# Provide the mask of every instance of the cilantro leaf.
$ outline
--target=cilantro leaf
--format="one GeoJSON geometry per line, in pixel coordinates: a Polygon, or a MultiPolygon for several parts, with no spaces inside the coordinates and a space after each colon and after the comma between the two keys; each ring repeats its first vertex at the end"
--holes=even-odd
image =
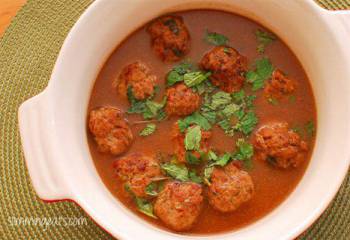
{"type": "Polygon", "coordinates": [[[204,182],[208,185],[212,184],[210,182],[210,180],[211,176],[214,169],[214,167],[212,166],[207,166],[204,170],[203,174],[204,182]]]}
{"type": "Polygon", "coordinates": [[[186,118],[178,120],[178,125],[180,129],[181,132],[184,132],[190,125],[195,124],[201,127],[202,129],[207,130],[211,129],[211,126],[207,119],[200,114],[199,112],[196,112],[191,115],[186,117],[186,118]]]}
{"type": "Polygon", "coordinates": [[[234,115],[237,110],[239,110],[239,106],[237,104],[233,103],[230,104],[225,106],[225,107],[222,111],[222,115],[227,118],[228,118],[234,115]]]}
{"type": "Polygon", "coordinates": [[[255,33],[258,43],[257,51],[260,53],[264,53],[266,47],[274,41],[276,40],[276,36],[271,33],[267,32],[264,31],[259,29],[255,33]]]}
{"type": "Polygon", "coordinates": [[[146,136],[150,135],[155,132],[156,128],[156,125],[151,123],[149,124],[147,124],[145,128],[138,134],[141,136],[146,136]]]}
{"type": "Polygon", "coordinates": [[[227,165],[232,158],[231,154],[229,153],[225,153],[225,154],[217,158],[216,161],[215,161],[211,164],[209,165],[212,166],[219,166],[223,167],[223,166],[227,165]]]}
{"type": "Polygon", "coordinates": [[[185,149],[188,150],[199,150],[200,146],[201,138],[201,130],[200,126],[195,126],[188,129],[184,139],[185,149]]]}
{"type": "Polygon", "coordinates": [[[188,175],[188,171],[187,167],[183,165],[179,165],[175,163],[169,163],[171,162],[161,165],[161,168],[170,176],[175,179],[182,181],[188,181],[189,179],[188,175]]]}
{"type": "Polygon", "coordinates": [[[224,45],[226,45],[229,40],[227,37],[221,34],[214,32],[209,32],[207,29],[205,39],[207,43],[217,46],[224,45]]]}
{"type": "Polygon", "coordinates": [[[264,87],[265,83],[266,80],[270,78],[274,70],[274,68],[268,58],[262,58],[255,61],[255,71],[251,70],[247,72],[246,76],[247,82],[251,83],[253,91],[259,90],[260,89],[264,87]]]}

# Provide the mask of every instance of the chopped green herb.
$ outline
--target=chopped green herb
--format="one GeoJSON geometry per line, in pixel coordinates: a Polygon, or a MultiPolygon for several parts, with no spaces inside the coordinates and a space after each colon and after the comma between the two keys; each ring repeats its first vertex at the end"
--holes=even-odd
{"type": "Polygon", "coordinates": [[[157,186],[156,182],[152,182],[146,186],[145,191],[147,195],[152,196],[157,196],[158,194],[157,190],[157,186]]]}
{"type": "Polygon", "coordinates": [[[157,219],[153,212],[153,206],[151,203],[144,199],[136,196],[132,191],[129,185],[127,184],[125,184],[124,187],[125,189],[133,198],[139,211],[148,216],[153,218],[157,219]]]}
{"type": "Polygon", "coordinates": [[[186,118],[178,120],[178,125],[180,129],[181,132],[184,132],[190,125],[195,124],[201,127],[202,129],[207,130],[211,129],[211,126],[207,119],[200,114],[199,112],[196,112],[191,115],[186,117],[186,118]]]}
{"type": "Polygon", "coordinates": [[[212,173],[214,169],[214,167],[212,166],[207,166],[204,170],[203,176],[204,178],[204,182],[208,185],[210,185],[210,180],[212,173]]]}
{"type": "Polygon", "coordinates": [[[201,130],[200,126],[193,126],[195,127],[188,128],[184,141],[186,151],[187,150],[199,150],[200,146],[201,138],[201,130]]]}
{"type": "Polygon", "coordinates": [[[275,106],[279,104],[279,101],[275,98],[271,97],[267,99],[270,104],[275,106]]]}
{"type": "Polygon", "coordinates": [[[140,101],[135,98],[132,91],[132,87],[130,85],[127,90],[127,96],[129,101],[131,105],[127,112],[131,114],[132,113],[143,113],[145,109],[145,103],[144,101],[140,101]]]}
{"type": "Polygon", "coordinates": [[[175,163],[166,163],[161,166],[161,167],[168,175],[175,179],[182,181],[188,181],[189,179],[188,174],[188,170],[186,166],[177,164],[175,163]]]}
{"type": "Polygon", "coordinates": [[[141,136],[146,136],[150,135],[154,133],[156,129],[156,125],[151,123],[150,123],[148,124],[147,124],[145,128],[138,134],[141,136]]]}
{"type": "Polygon", "coordinates": [[[222,111],[222,115],[227,118],[228,118],[234,115],[235,113],[235,112],[239,110],[239,106],[237,104],[233,103],[230,104],[225,106],[225,107],[222,111]]]}
{"type": "Polygon", "coordinates": [[[295,95],[291,95],[289,98],[289,102],[291,103],[295,103],[296,101],[296,96],[295,95]]]}
{"type": "Polygon", "coordinates": [[[145,103],[145,108],[143,112],[143,116],[145,119],[149,119],[156,118],[160,113],[162,109],[165,105],[167,100],[166,97],[164,97],[161,103],[153,102],[155,101],[147,100],[145,103]]]}
{"type": "Polygon", "coordinates": [[[315,125],[313,121],[310,121],[306,123],[305,128],[306,132],[309,137],[313,137],[315,133],[315,125]]]}
{"type": "Polygon", "coordinates": [[[208,159],[213,161],[217,161],[218,157],[214,151],[210,150],[208,153],[208,159]]]}
{"type": "Polygon", "coordinates": [[[189,173],[189,177],[191,181],[199,184],[202,184],[203,180],[202,182],[201,176],[200,178],[194,170],[191,170],[189,173]]]}
{"type": "Polygon", "coordinates": [[[191,72],[192,68],[192,64],[191,64],[187,62],[184,62],[176,66],[168,73],[167,78],[167,86],[171,86],[175,84],[176,83],[184,81],[184,75],[187,73],[191,72]]]}
{"type": "Polygon", "coordinates": [[[211,164],[209,165],[212,166],[220,166],[222,167],[228,164],[231,159],[232,159],[232,155],[229,153],[225,153],[225,154],[217,158],[217,160],[211,164]]]}
{"type": "Polygon", "coordinates": [[[233,99],[234,99],[234,101],[238,104],[243,102],[245,98],[245,92],[243,89],[237,92],[235,92],[231,94],[233,99]]]}
{"type": "Polygon", "coordinates": [[[203,82],[208,79],[208,77],[212,74],[209,72],[205,73],[200,71],[198,71],[194,72],[186,73],[184,76],[184,83],[189,87],[193,87],[202,83],[203,82]]]}
{"type": "Polygon", "coordinates": [[[235,126],[234,129],[242,132],[246,135],[249,135],[253,130],[258,122],[258,120],[254,112],[248,112],[243,116],[235,126]]]}
{"type": "Polygon", "coordinates": [[[250,168],[252,167],[252,163],[251,161],[254,154],[254,149],[252,145],[244,140],[245,139],[238,139],[236,143],[236,148],[237,146],[236,152],[233,154],[233,158],[234,160],[238,160],[243,162],[246,168],[250,168]]]}
{"type": "Polygon", "coordinates": [[[138,210],[144,214],[150,217],[157,219],[153,212],[153,205],[149,202],[146,200],[135,196],[135,200],[138,210]]]}
{"type": "Polygon", "coordinates": [[[222,45],[226,45],[228,43],[229,39],[225,36],[221,34],[214,32],[209,32],[207,29],[205,39],[207,43],[218,46],[222,45]]]}
{"type": "Polygon", "coordinates": [[[192,165],[196,165],[200,164],[201,160],[200,162],[200,159],[193,155],[191,152],[187,151],[185,154],[185,158],[187,162],[188,163],[192,165]]]}
{"type": "Polygon", "coordinates": [[[216,93],[212,96],[211,108],[215,110],[228,104],[231,103],[232,99],[230,94],[223,91],[220,91],[216,93]]]}
{"type": "Polygon", "coordinates": [[[225,132],[231,129],[232,126],[230,120],[228,119],[224,119],[220,121],[219,120],[218,124],[225,132]]]}
{"type": "Polygon", "coordinates": [[[264,53],[266,47],[274,41],[276,40],[276,36],[271,33],[260,30],[257,30],[255,34],[257,39],[258,43],[257,51],[260,53],[264,53]]]}
{"type": "Polygon", "coordinates": [[[247,72],[246,77],[247,81],[252,84],[252,88],[253,90],[254,91],[258,90],[264,87],[265,83],[266,80],[270,78],[274,70],[274,68],[268,58],[262,58],[255,61],[255,71],[251,70],[247,72]]]}

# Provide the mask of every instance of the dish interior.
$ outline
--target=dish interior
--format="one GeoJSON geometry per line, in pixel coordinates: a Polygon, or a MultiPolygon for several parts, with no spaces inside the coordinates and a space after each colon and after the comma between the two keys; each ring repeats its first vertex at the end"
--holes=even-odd
{"type": "MultiPolygon", "coordinates": [[[[266,162],[253,157],[251,161],[252,167],[242,167],[251,177],[254,184],[254,193],[251,199],[232,212],[223,213],[213,208],[208,201],[204,199],[202,210],[195,223],[189,230],[181,231],[192,234],[211,234],[236,230],[256,221],[269,213],[285,200],[295,188],[305,172],[311,157],[315,138],[316,122],[316,107],[311,87],[307,76],[299,61],[284,42],[279,39],[275,40],[265,48],[265,53],[257,52],[258,42],[255,34],[258,30],[269,32],[266,28],[246,18],[230,13],[213,10],[192,10],[173,14],[182,17],[191,37],[190,52],[178,62],[165,63],[157,56],[151,46],[150,37],[146,30],[148,25],[142,26],[124,40],[111,55],[102,69],[96,81],[91,95],[88,112],[103,106],[112,106],[127,112],[130,106],[128,99],[117,92],[114,85],[125,66],[134,62],[140,61],[146,64],[157,78],[156,84],[160,89],[154,100],[160,102],[166,93],[166,83],[167,74],[177,65],[183,61],[189,61],[196,66],[205,54],[215,47],[204,40],[207,31],[223,34],[229,39],[228,45],[236,49],[239,53],[247,58],[249,69],[254,69],[254,63],[258,59],[265,57],[269,59],[275,69],[280,69],[295,82],[296,89],[293,93],[280,99],[267,98],[263,90],[252,91],[250,84],[246,83],[243,88],[247,95],[257,95],[254,104],[254,111],[258,119],[258,123],[251,134],[246,135],[239,133],[229,136],[216,124],[212,129],[212,136],[209,142],[210,147],[221,153],[234,151],[238,139],[244,137],[248,142],[252,142],[255,134],[261,127],[276,122],[287,122],[290,129],[298,134],[308,144],[308,149],[303,157],[303,161],[296,167],[281,169],[266,162]]],[[[172,141],[173,126],[176,121],[185,117],[171,117],[156,123],[157,129],[154,133],[146,137],[138,135],[147,125],[136,123],[144,120],[140,114],[124,114],[130,125],[134,138],[130,147],[127,152],[117,156],[99,151],[93,135],[88,131],[88,140],[91,154],[97,170],[104,183],[113,195],[128,208],[140,217],[153,224],[163,228],[169,229],[161,220],[151,218],[138,211],[133,199],[124,187],[125,182],[116,177],[116,171],[113,166],[114,162],[131,153],[142,153],[148,155],[156,155],[160,153],[170,155],[174,154],[174,145],[172,141]]],[[[190,166],[200,174],[202,167],[190,166]]],[[[206,195],[207,187],[203,182],[203,195],[206,195]]]]}

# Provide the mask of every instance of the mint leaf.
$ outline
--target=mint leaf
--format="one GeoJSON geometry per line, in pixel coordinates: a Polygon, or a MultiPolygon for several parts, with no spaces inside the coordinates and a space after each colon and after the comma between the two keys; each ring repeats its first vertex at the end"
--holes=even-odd
{"type": "Polygon", "coordinates": [[[215,93],[212,97],[211,105],[210,105],[212,109],[216,110],[217,109],[220,107],[222,107],[228,104],[232,101],[231,95],[228,93],[222,91],[218,91],[220,92],[215,93]]]}
{"type": "Polygon", "coordinates": [[[256,91],[264,87],[265,83],[266,80],[270,78],[274,70],[274,68],[268,58],[262,58],[255,61],[255,71],[251,70],[247,72],[246,76],[247,82],[251,83],[252,85],[252,91],[256,91]]]}
{"type": "Polygon", "coordinates": [[[168,175],[175,179],[182,181],[188,181],[189,179],[188,174],[188,170],[185,165],[180,165],[173,163],[166,163],[161,166],[161,167],[167,174],[168,175]]]}
{"type": "Polygon", "coordinates": [[[229,40],[227,37],[221,34],[214,32],[210,32],[207,30],[206,32],[205,41],[210,44],[217,46],[224,45],[226,45],[229,40]]]}
{"type": "Polygon", "coordinates": [[[191,115],[183,119],[178,120],[178,125],[180,129],[181,132],[184,132],[190,125],[194,124],[200,126],[202,129],[207,130],[211,129],[211,125],[208,120],[204,117],[198,112],[196,112],[191,115]]]}
{"type": "Polygon", "coordinates": [[[260,53],[264,53],[266,47],[270,44],[277,39],[276,36],[271,33],[267,32],[264,31],[259,29],[255,33],[258,43],[257,51],[260,53]]]}
{"type": "Polygon", "coordinates": [[[196,71],[198,72],[190,72],[185,74],[184,77],[184,83],[189,87],[193,87],[200,84],[206,80],[208,79],[208,78],[211,74],[210,72],[204,73],[200,71],[196,71]]]}
{"type": "Polygon", "coordinates": [[[184,80],[184,75],[189,72],[190,72],[192,68],[192,64],[191,64],[187,62],[184,62],[176,66],[168,73],[167,78],[167,86],[171,86],[179,82],[185,81],[184,80]]]}
{"type": "Polygon", "coordinates": [[[252,167],[252,161],[251,161],[254,154],[254,149],[252,145],[244,140],[245,139],[238,139],[236,143],[236,151],[233,155],[233,159],[236,160],[242,161],[247,169],[252,167]]]}
{"type": "Polygon", "coordinates": [[[243,116],[235,126],[234,129],[242,132],[246,135],[249,135],[253,130],[257,124],[258,122],[258,120],[254,112],[248,112],[243,116]]]}
{"type": "Polygon", "coordinates": [[[184,139],[185,149],[188,150],[199,150],[200,146],[201,138],[201,131],[200,126],[196,126],[188,129],[184,139]]]}
{"type": "Polygon", "coordinates": [[[164,97],[161,103],[153,102],[155,101],[147,100],[145,103],[145,107],[143,113],[143,117],[146,119],[150,119],[155,118],[160,114],[161,110],[165,105],[167,100],[166,97],[164,97]]]}
{"type": "Polygon", "coordinates": [[[145,128],[138,134],[141,136],[146,136],[150,135],[155,132],[156,128],[156,125],[151,123],[149,124],[147,124],[145,128]]]}
{"type": "Polygon", "coordinates": [[[147,195],[152,196],[156,196],[158,195],[157,188],[157,184],[154,182],[152,182],[146,186],[145,191],[147,195]]]}
{"type": "Polygon", "coordinates": [[[144,199],[143,198],[135,197],[135,202],[137,207],[139,211],[148,216],[153,218],[157,219],[153,212],[153,205],[151,203],[144,199]]]}
{"type": "Polygon", "coordinates": [[[189,173],[189,177],[191,181],[196,183],[198,184],[202,184],[202,181],[201,176],[200,178],[194,170],[191,170],[189,173]]]}
{"type": "Polygon", "coordinates": [[[200,164],[201,160],[200,162],[200,159],[199,159],[190,152],[188,150],[185,154],[185,158],[187,162],[188,163],[192,165],[196,165],[200,164]]]}

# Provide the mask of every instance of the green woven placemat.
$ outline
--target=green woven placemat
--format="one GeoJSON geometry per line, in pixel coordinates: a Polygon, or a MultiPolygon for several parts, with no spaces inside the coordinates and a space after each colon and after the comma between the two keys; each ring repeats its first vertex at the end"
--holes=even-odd
{"type": "MultiPolygon", "coordinates": [[[[17,109],[22,102],[42,91],[47,84],[59,50],[68,32],[80,15],[92,1],[88,0],[29,0],[27,4],[21,9],[0,41],[0,185],[0,239],[113,239],[102,230],[77,206],[72,202],[43,203],[36,195],[31,185],[22,154],[17,124],[17,109]],[[83,219],[80,225],[74,226],[67,226],[68,221],[83,219]]],[[[349,174],[341,189],[331,205],[318,221],[303,235],[300,239],[350,239],[350,179],[349,174]]],[[[330,9],[341,9],[350,8],[350,0],[318,0],[319,4],[330,9]]]]}

